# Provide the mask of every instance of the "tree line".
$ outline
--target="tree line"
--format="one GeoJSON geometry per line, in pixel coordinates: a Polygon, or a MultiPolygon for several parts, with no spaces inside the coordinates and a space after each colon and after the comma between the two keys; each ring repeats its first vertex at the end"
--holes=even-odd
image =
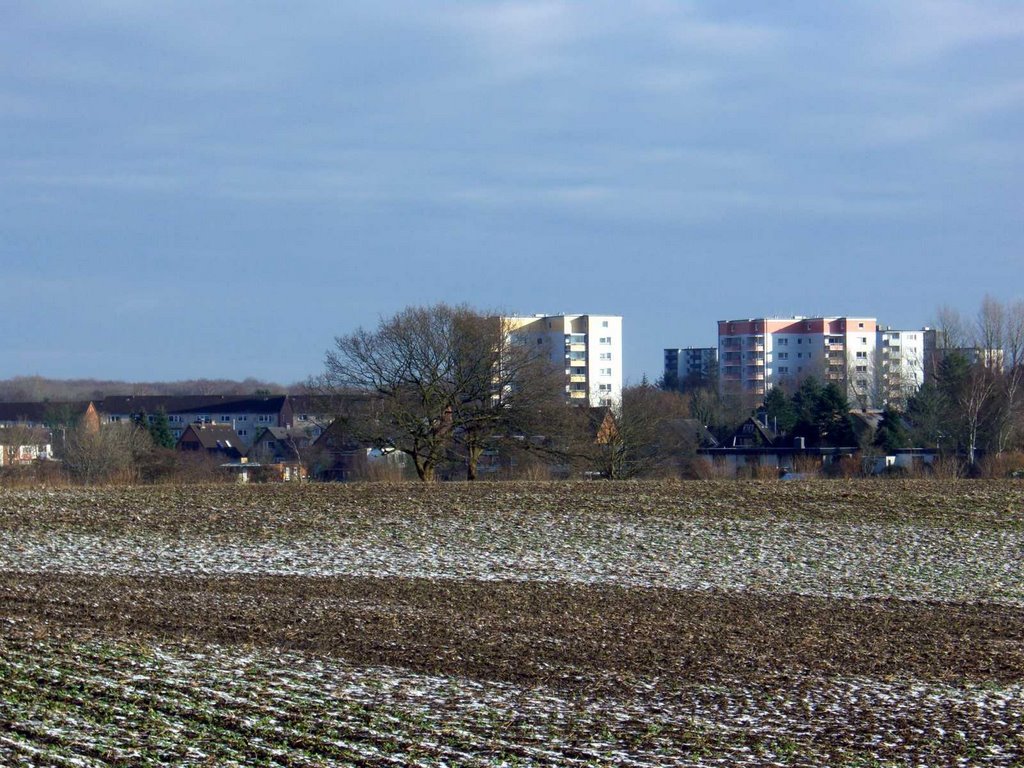
{"type": "Polygon", "coordinates": [[[507,318],[463,305],[409,306],[370,329],[362,328],[337,338],[325,358],[325,371],[310,387],[333,398],[338,421],[354,442],[408,455],[420,480],[431,481],[457,466],[468,481],[478,478],[482,457],[498,455],[511,464],[556,467],[566,472],[587,472],[606,477],[631,477],[655,473],[695,446],[694,436],[666,428],[673,418],[689,417],[682,395],[664,392],[646,384],[624,391],[619,412],[566,406],[564,363],[559,366],[542,346],[521,336],[507,318]]]}
{"type": "Polygon", "coordinates": [[[870,450],[891,451],[903,448],[925,448],[961,458],[971,468],[984,456],[989,459],[1024,450],[1024,301],[1003,303],[986,296],[974,318],[967,318],[947,307],[939,308],[936,327],[937,348],[923,382],[903,399],[886,404],[875,432],[855,432],[847,395],[833,383],[824,385],[812,375],[798,382],[785,382],[771,388],[762,403],[741,394],[719,394],[716,380],[692,382],[685,389],[691,411],[720,436],[729,433],[761,405],[770,425],[784,435],[804,437],[808,446],[858,446],[870,450]]]}

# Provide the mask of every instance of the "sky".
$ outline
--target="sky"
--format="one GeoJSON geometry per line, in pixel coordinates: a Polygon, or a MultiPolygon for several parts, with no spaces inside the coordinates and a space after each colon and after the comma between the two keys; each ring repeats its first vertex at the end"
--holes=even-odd
{"type": "Polygon", "coordinates": [[[898,329],[929,324],[943,304],[972,316],[985,294],[1006,302],[1024,297],[1024,2],[925,0],[738,2],[344,2],[17,0],[0,4],[0,279],[8,322],[0,339],[0,379],[18,375],[139,381],[250,376],[289,384],[320,372],[333,339],[409,306],[448,302],[508,313],[622,314],[626,383],[661,375],[663,348],[714,345],[718,319],[822,314],[872,316],[898,329]]]}

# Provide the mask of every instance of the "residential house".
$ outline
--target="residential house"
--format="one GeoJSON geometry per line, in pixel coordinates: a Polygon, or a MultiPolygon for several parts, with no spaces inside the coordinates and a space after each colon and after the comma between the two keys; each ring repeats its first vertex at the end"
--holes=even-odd
{"type": "Polygon", "coordinates": [[[296,462],[300,463],[307,458],[307,453],[313,444],[314,440],[302,427],[287,428],[283,427],[266,427],[260,430],[248,451],[248,458],[261,464],[275,464],[296,462]]]}
{"type": "Polygon", "coordinates": [[[330,426],[338,412],[344,409],[348,398],[341,396],[306,394],[308,395],[289,395],[292,415],[292,426],[305,431],[309,437],[315,440],[330,426]]]}
{"type": "Polygon", "coordinates": [[[20,425],[0,427],[0,467],[7,467],[31,464],[36,461],[54,459],[51,430],[41,427],[20,425]]]}
{"type": "Polygon", "coordinates": [[[39,401],[37,402],[0,402],[0,427],[26,426],[33,427],[42,427],[60,424],[69,425],[76,422],[98,426],[99,418],[96,407],[89,401],[39,401]]]}
{"type": "Polygon", "coordinates": [[[191,423],[186,425],[176,445],[177,450],[184,452],[204,453],[229,462],[238,462],[243,456],[243,446],[235,430],[226,424],[191,423]]]}
{"type": "Polygon", "coordinates": [[[803,437],[781,437],[756,417],[751,417],[737,428],[727,446],[711,447],[702,447],[697,450],[697,456],[727,476],[758,476],[763,472],[781,474],[794,468],[813,466],[819,467],[838,462],[845,457],[855,456],[859,450],[858,446],[840,447],[806,447],[803,437]]]}
{"type": "Polygon", "coordinates": [[[316,475],[320,480],[335,481],[349,481],[367,479],[377,473],[384,475],[404,472],[407,465],[407,455],[396,450],[382,450],[355,439],[346,432],[343,422],[335,421],[317,438],[312,447],[316,475]]]}

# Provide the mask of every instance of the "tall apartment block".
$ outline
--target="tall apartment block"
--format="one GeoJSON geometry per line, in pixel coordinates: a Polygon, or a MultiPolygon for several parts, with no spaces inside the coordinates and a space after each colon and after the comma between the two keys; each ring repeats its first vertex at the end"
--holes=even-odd
{"type": "Polygon", "coordinates": [[[565,394],[568,401],[575,404],[595,406],[614,406],[621,402],[623,374],[622,359],[622,317],[609,315],[568,314],[556,315],[516,316],[503,318],[511,330],[522,338],[524,342],[536,345],[557,367],[565,371],[565,394]]]}
{"type": "Polygon", "coordinates": [[[692,385],[698,385],[710,381],[716,372],[718,364],[718,347],[688,347],[664,349],[664,381],[674,388],[680,388],[692,385]]]}
{"type": "Polygon", "coordinates": [[[739,392],[762,396],[774,385],[789,381],[793,383],[812,375],[824,382],[833,382],[843,388],[854,407],[879,408],[888,403],[904,405],[907,397],[923,382],[928,345],[928,330],[899,330],[879,327],[875,318],[859,317],[792,317],[719,321],[720,388],[722,392],[739,392]]]}
{"type": "Polygon", "coordinates": [[[928,329],[914,330],[896,330],[885,328],[878,331],[876,363],[877,399],[879,405],[890,404],[904,407],[908,398],[923,383],[925,374],[926,340],[928,329]]]}
{"type": "Polygon", "coordinates": [[[855,402],[869,395],[874,388],[873,371],[877,338],[877,321],[872,318],[836,317],[760,318],[718,321],[720,389],[723,393],[736,392],[762,396],[775,384],[788,380],[795,381],[813,375],[824,382],[833,382],[845,388],[855,402]]]}

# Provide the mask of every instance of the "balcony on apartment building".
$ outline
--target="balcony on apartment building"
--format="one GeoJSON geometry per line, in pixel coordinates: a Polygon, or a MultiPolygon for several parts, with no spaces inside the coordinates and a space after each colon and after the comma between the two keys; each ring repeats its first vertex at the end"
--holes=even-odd
{"type": "Polygon", "coordinates": [[[567,334],[565,338],[565,346],[567,351],[586,351],[586,334],[567,334]]]}

